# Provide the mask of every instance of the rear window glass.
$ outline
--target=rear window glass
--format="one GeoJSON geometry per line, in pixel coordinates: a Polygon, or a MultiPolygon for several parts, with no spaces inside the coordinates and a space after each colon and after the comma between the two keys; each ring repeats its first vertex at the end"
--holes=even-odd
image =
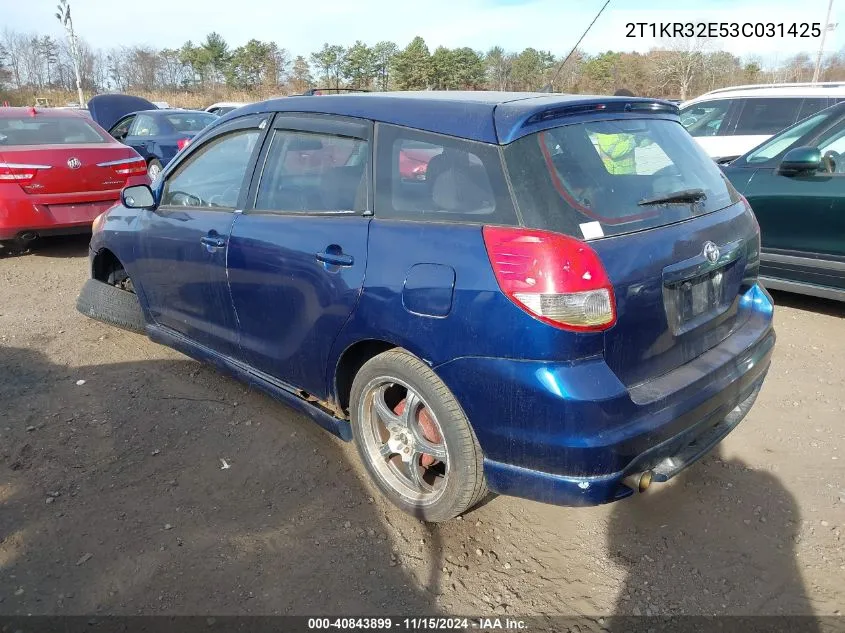
{"type": "Polygon", "coordinates": [[[677,122],[657,119],[621,119],[576,124],[555,128],[524,137],[504,148],[506,162],[520,213],[527,226],[560,232],[586,239],[622,234],[669,224],[724,208],[738,201],[738,195],[716,165],[677,122]],[[660,199],[678,195],[683,192],[686,197],[681,201],[655,202],[660,199]]]}
{"type": "Polygon", "coordinates": [[[376,215],[411,220],[507,224],[516,224],[517,220],[505,179],[497,146],[394,126],[380,124],[377,164],[376,215]]]}
{"type": "Polygon", "coordinates": [[[209,113],[179,113],[166,115],[167,120],[177,132],[198,132],[217,119],[216,115],[209,113]]]}
{"type": "Polygon", "coordinates": [[[107,142],[106,138],[85,119],[73,117],[64,118],[36,116],[23,118],[0,118],[0,145],[51,145],[100,143],[107,142]]]}

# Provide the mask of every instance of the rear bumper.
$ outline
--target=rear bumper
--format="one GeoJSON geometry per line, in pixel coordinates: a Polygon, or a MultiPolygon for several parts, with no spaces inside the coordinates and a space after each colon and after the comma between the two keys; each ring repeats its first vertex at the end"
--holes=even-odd
{"type": "Polygon", "coordinates": [[[629,474],[653,468],[655,481],[665,481],[705,454],[740,422],[753,404],[768,370],[776,338],[772,325],[772,305],[767,293],[756,285],[744,296],[742,309],[750,311],[747,321],[725,341],[696,359],[663,376],[627,390],[601,358],[574,363],[556,363],[483,358],[460,358],[435,368],[465,409],[485,454],[484,469],[490,486],[495,492],[563,505],[596,505],[627,496],[632,492],[621,481],[629,474]]]}
{"type": "Polygon", "coordinates": [[[96,217],[119,201],[120,190],[74,194],[61,194],[53,196],[39,196],[37,200],[27,194],[16,184],[1,184],[0,189],[0,240],[12,240],[28,233],[39,235],[51,235],[84,233],[90,230],[91,224],[96,217]]]}

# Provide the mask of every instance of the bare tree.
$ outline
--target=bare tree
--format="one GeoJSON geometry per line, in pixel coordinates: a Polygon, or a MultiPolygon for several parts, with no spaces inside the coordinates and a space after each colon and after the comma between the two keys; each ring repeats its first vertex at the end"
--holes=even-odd
{"type": "Polygon", "coordinates": [[[655,68],[662,88],[669,94],[676,94],[682,100],[686,100],[690,95],[692,86],[703,72],[705,65],[705,51],[709,46],[709,40],[702,38],[687,38],[678,40],[673,40],[668,47],[660,51],[656,51],[655,68]]]}
{"type": "Polygon", "coordinates": [[[80,107],[84,106],[85,102],[82,87],[81,71],[82,61],[79,49],[79,44],[74,29],[71,14],[71,7],[67,0],[60,0],[57,9],[56,17],[66,30],[73,59],[79,103],[80,107]]]}

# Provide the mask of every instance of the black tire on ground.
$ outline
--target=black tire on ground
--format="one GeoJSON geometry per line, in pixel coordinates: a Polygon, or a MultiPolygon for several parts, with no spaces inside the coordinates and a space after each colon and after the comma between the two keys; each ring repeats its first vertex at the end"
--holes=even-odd
{"type": "Polygon", "coordinates": [[[135,294],[91,278],[86,281],[77,300],[77,308],[79,312],[91,318],[131,331],[141,333],[145,333],[145,322],[138,298],[135,294]]]}
{"type": "Polygon", "coordinates": [[[428,522],[442,522],[455,518],[479,503],[489,494],[483,471],[483,455],[475,434],[463,410],[449,389],[426,364],[406,350],[397,348],[382,353],[365,363],[354,378],[350,396],[350,415],[353,434],[359,454],[371,478],[384,495],[394,504],[409,514],[428,522]],[[392,376],[403,381],[416,391],[438,420],[446,446],[449,463],[445,489],[439,499],[430,505],[422,506],[413,503],[390,485],[376,470],[364,445],[364,424],[362,402],[367,395],[363,392],[371,382],[385,376],[392,376]]]}
{"type": "Polygon", "coordinates": [[[12,240],[6,240],[0,241],[0,254],[5,256],[14,255],[18,255],[26,253],[29,249],[29,242],[18,239],[14,239],[12,240]]]}

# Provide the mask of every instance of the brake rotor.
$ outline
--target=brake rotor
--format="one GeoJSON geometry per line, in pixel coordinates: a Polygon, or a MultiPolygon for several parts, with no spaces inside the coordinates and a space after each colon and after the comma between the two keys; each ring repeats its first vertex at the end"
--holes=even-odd
{"type": "MultiPolygon", "coordinates": [[[[419,426],[425,439],[433,444],[441,444],[443,440],[436,425],[428,413],[426,407],[422,407],[414,420],[419,426]]],[[[421,464],[424,468],[428,468],[438,461],[435,457],[424,453],[421,458],[421,464]]],[[[403,414],[406,404],[406,399],[403,398],[394,409],[394,413],[401,416],[403,414]]]]}

